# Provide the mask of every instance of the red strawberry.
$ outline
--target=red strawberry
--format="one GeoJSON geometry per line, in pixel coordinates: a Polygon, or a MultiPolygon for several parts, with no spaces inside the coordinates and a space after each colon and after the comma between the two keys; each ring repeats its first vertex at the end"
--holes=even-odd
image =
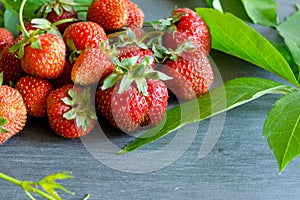
{"type": "Polygon", "coordinates": [[[54,88],[56,89],[63,86],[68,84],[72,84],[74,82],[71,79],[71,74],[73,65],[72,65],[68,59],[66,59],[66,61],[62,74],[57,78],[56,79],[52,79],[51,82],[54,88]]]}
{"type": "Polygon", "coordinates": [[[209,29],[204,20],[194,11],[190,9],[186,8],[178,8],[173,11],[172,16],[167,20],[171,20],[172,25],[168,27],[170,30],[174,30],[176,31],[165,35],[163,44],[168,48],[176,49],[177,46],[187,40],[191,40],[195,46],[199,46],[203,48],[203,50],[209,53],[211,45],[211,37],[209,29]]]}
{"type": "Polygon", "coordinates": [[[122,94],[117,94],[120,87],[120,81],[116,86],[103,90],[99,87],[96,94],[96,103],[97,109],[99,109],[103,116],[107,118],[111,124],[120,129],[126,132],[131,132],[138,128],[139,126],[144,127],[146,126],[149,127],[157,126],[162,120],[165,114],[167,106],[168,94],[167,88],[162,81],[158,80],[147,79],[148,90],[147,91],[148,95],[147,96],[139,92],[135,83],[132,83],[122,94]]]}
{"type": "Polygon", "coordinates": [[[162,67],[161,71],[169,76],[173,77],[173,79],[165,81],[166,85],[171,89],[173,93],[180,98],[185,99],[191,99],[202,95],[207,92],[212,83],[213,83],[214,77],[213,71],[209,60],[206,53],[200,48],[193,51],[186,51],[182,53],[182,54],[178,56],[176,61],[172,60],[167,61],[162,67]]]}
{"type": "Polygon", "coordinates": [[[15,53],[10,53],[9,50],[11,46],[12,45],[6,45],[0,54],[0,72],[2,71],[4,72],[3,83],[4,84],[9,84],[9,82],[11,82],[15,83],[20,76],[22,71],[20,61],[21,60],[16,57],[15,53]]]}
{"type": "Polygon", "coordinates": [[[107,39],[106,34],[101,26],[93,22],[76,22],[78,23],[74,23],[69,26],[68,26],[63,35],[63,39],[67,45],[70,50],[83,50],[87,48],[87,47],[91,47],[93,48],[97,46],[103,41],[107,39]]]}
{"type": "Polygon", "coordinates": [[[4,85],[0,87],[0,140],[0,144],[2,144],[8,139],[14,135],[18,133],[24,128],[27,118],[26,108],[22,97],[20,93],[15,89],[9,86],[4,85]]]}
{"type": "Polygon", "coordinates": [[[91,95],[88,89],[82,91],[82,90],[74,88],[74,85],[68,84],[51,92],[47,100],[47,113],[49,122],[51,127],[54,132],[66,138],[77,138],[85,135],[89,133],[93,129],[95,124],[96,116],[94,109],[91,102],[91,95]]]}
{"type": "Polygon", "coordinates": [[[97,48],[91,48],[81,52],[80,56],[77,59],[74,64],[72,69],[71,76],[72,81],[76,84],[85,85],[91,85],[96,84],[102,79],[112,72],[113,72],[114,68],[114,67],[109,58],[107,53],[104,51],[99,47],[97,48]]]}
{"type": "Polygon", "coordinates": [[[128,19],[126,25],[129,28],[133,29],[137,28],[141,28],[143,27],[144,19],[144,12],[134,3],[129,0],[126,0],[127,4],[128,19]]]}
{"type": "Polygon", "coordinates": [[[24,49],[24,55],[21,59],[21,65],[23,70],[28,74],[42,78],[49,79],[53,79],[58,77],[62,73],[65,63],[65,54],[66,48],[65,44],[61,38],[56,35],[52,34],[45,34],[36,36],[40,40],[41,50],[36,48],[31,45],[26,45],[24,49]]]}
{"type": "Polygon", "coordinates": [[[14,39],[13,34],[11,32],[4,28],[0,28],[0,51],[4,50],[3,49],[7,44],[10,45],[13,43],[14,39]]]}
{"type": "Polygon", "coordinates": [[[99,87],[96,93],[96,107],[102,114],[105,117],[116,127],[124,131],[133,131],[140,126],[142,127],[149,126],[149,127],[158,125],[162,120],[166,110],[167,105],[168,93],[167,88],[163,82],[158,79],[165,79],[170,78],[157,71],[153,70],[151,66],[153,58],[145,55],[144,59],[139,61],[139,56],[135,56],[130,58],[124,58],[119,61],[114,60],[115,68],[115,72],[108,76],[104,81],[102,87],[99,87]]]}
{"type": "Polygon", "coordinates": [[[126,1],[124,0],[94,0],[89,7],[87,13],[87,20],[90,21],[95,22],[101,26],[103,27],[103,28],[106,32],[110,32],[119,30],[124,26],[126,25],[128,18],[128,13],[126,7],[126,1]]]}
{"type": "Polygon", "coordinates": [[[16,83],[15,87],[21,94],[24,100],[28,114],[35,117],[42,117],[46,116],[47,108],[46,101],[47,103],[47,98],[50,93],[52,90],[52,86],[50,82],[46,80],[37,77],[29,76],[24,76],[16,83]]]}

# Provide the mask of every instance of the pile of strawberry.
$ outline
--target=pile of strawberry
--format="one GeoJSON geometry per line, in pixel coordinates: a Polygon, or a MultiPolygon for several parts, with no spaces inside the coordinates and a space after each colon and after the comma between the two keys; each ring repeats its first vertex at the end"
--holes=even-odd
{"type": "MultiPolygon", "coordinates": [[[[94,127],[97,120],[107,120],[115,127],[125,132],[130,132],[140,128],[144,129],[156,126],[162,122],[167,109],[169,94],[173,93],[178,98],[189,100],[200,96],[207,92],[214,79],[213,71],[208,58],[210,51],[211,40],[209,30],[202,18],[189,8],[179,8],[174,10],[170,16],[153,23],[151,28],[143,29],[144,13],[137,5],[129,0],[94,0],[88,7],[85,21],[79,20],[76,8],[77,4],[71,1],[52,0],[54,1],[41,6],[37,13],[40,17],[24,23],[21,19],[21,28],[20,35],[15,39],[10,31],[0,28],[0,83],[0,144],[22,130],[26,123],[27,115],[38,118],[48,118],[52,131],[66,138],[77,138],[88,134],[94,127]]],[[[23,0],[20,10],[20,15],[27,0],[23,0]]]]}

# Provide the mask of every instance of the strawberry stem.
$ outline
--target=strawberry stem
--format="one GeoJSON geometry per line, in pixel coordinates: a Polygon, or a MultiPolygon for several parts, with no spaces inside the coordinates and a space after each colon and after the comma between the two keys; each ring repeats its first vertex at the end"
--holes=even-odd
{"type": "Polygon", "coordinates": [[[59,2],[62,4],[68,5],[71,6],[76,6],[87,7],[91,5],[89,4],[79,4],[75,2],[67,1],[60,0],[59,2]]]}
{"type": "Polygon", "coordinates": [[[0,74],[0,87],[3,83],[3,81],[4,71],[1,71],[0,74]]]}
{"type": "Polygon", "coordinates": [[[34,185],[34,182],[31,182],[21,181],[12,177],[6,175],[2,173],[0,173],[0,178],[16,185],[21,187],[28,196],[29,192],[29,189],[31,193],[32,192],[36,193],[45,198],[49,200],[54,200],[56,199],[46,193],[36,188],[31,186],[32,185],[34,185]]]}
{"type": "Polygon", "coordinates": [[[25,27],[23,20],[23,12],[25,4],[27,0],[22,0],[22,2],[20,6],[19,15],[19,19],[21,27],[22,32],[24,33],[27,38],[28,38],[30,37],[28,32],[25,27]]]}
{"type": "Polygon", "coordinates": [[[73,22],[80,21],[78,19],[74,18],[67,18],[69,19],[64,19],[57,21],[52,24],[53,26],[57,26],[64,23],[73,22]]]}

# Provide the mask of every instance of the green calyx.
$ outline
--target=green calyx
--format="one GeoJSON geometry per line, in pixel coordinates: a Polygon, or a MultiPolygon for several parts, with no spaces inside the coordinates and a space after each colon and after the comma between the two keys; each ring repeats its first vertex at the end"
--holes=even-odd
{"type": "Polygon", "coordinates": [[[35,30],[37,31],[32,31],[28,32],[28,36],[24,36],[23,39],[22,39],[11,47],[9,50],[10,53],[13,53],[18,51],[17,57],[20,58],[22,58],[24,55],[24,49],[26,45],[30,44],[32,48],[42,50],[42,46],[38,36],[44,33],[44,32],[40,30],[35,30]]]}
{"type": "Polygon", "coordinates": [[[177,61],[179,54],[180,56],[183,52],[190,51],[191,51],[195,49],[195,47],[192,42],[193,41],[187,40],[186,41],[178,45],[175,50],[165,48],[163,45],[155,43],[152,46],[152,50],[154,53],[155,57],[155,61],[158,63],[163,63],[167,61],[168,60],[172,60],[177,61]]]}
{"type": "Polygon", "coordinates": [[[136,56],[129,58],[124,58],[120,60],[116,57],[110,58],[115,67],[114,73],[110,74],[104,81],[102,86],[102,90],[108,89],[113,86],[120,81],[120,87],[117,94],[120,94],[127,90],[134,81],[137,86],[138,91],[143,95],[148,96],[148,85],[146,79],[148,78],[153,79],[168,80],[172,78],[159,71],[155,70],[150,67],[154,62],[154,58],[149,56],[145,56],[140,62],[139,60],[140,56],[136,56]]]}
{"type": "Polygon", "coordinates": [[[51,2],[43,4],[43,5],[38,8],[35,12],[36,15],[41,17],[46,18],[49,13],[53,11],[59,16],[61,16],[62,15],[64,11],[66,11],[73,14],[75,11],[74,6],[86,7],[90,5],[86,4],[80,4],[76,3],[72,0],[52,0],[51,2]]]}
{"type": "Polygon", "coordinates": [[[126,28],[124,31],[110,35],[109,38],[110,43],[112,43],[115,45],[111,45],[108,51],[106,47],[106,52],[109,51],[110,59],[114,66],[114,72],[109,75],[103,82],[101,89],[104,90],[114,86],[120,81],[120,86],[118,92],[120,94],[127,90],[133,82],[135,83],[139,92],[144,95],[148,97],[148,89],[147,78],[151,79],[162,80],[168,80],[172,78],[168,76],[159,71],[153,69],[151,65],[155,63],[154,57],[150,56],[146,56],[142,58],[139,56],[132,56],[134,57],[120,59],[117,57],[118,53],[117,49],[131,45],[139,47],[142,51],[148,49],[148,44],[155,44],[160,41],[161,37],[161,31],[154,31],[144,34],[142,38],[138,40],[134,32],[130,28],[126,28]],[[142,41],[148,40],[147,45],[142,41]]]}
{"type": "Polygon", "coordinates": [[[67,112],[63,114],[63,117],[69,120],[75,120],[76,125],[79,129],[81,126],[83,130],[87,130],[90,125],[92,121],[97,119],[96,113],[91,101],[91,93],[90,88],[86,88],[88,89],[85,89],[79,93],[75,92],[72,88],[68,92],[69,97],[66,97],[61,100],[67,105],[71,106],[73,108],[67,112]]]}
{"type": "Polygon", "coordinates": [[[176,24],[185,13],[177,13],[173,15],[171,16],[173,17],[169,17],[161,19],[157,21],[150,22],[149,24],[156,30],[161,30],[159,31],[165,30],[176,31],[176,24]]]}

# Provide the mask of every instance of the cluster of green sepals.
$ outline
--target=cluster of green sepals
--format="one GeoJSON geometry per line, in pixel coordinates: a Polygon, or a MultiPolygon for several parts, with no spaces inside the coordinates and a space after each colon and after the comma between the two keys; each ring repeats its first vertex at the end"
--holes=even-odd
{"type": "Polygon", "coordinates": [[[76,125],[79,129],[80,127],[84,130],[87,130],[91,123],[91,120],[97,120],[97,118],[94,106],[91,102],[91,88],[87,88],[82,91],[78,93],[78,92],[74,91],[74,89],[70,89],[68,90],[68,94],[69,96],[62,99],[63,103],[72,107],[70,110],[63,114],[63,117],[69,120],[75,120],[76,125]]]}
{"type": "Polygon", "coordinates": [[[89,4],[79,4],[71,0],[53,0],[52,2],[46,3],[40,6],[35,12],[36,15],[40,15],[44,18],[46,18],[49,13],[53,11],[59,16],[61,16],[64,11],[66,11],[72,13],[75,11],[74,8],[74,6],[89,6],[89,4]]]}

